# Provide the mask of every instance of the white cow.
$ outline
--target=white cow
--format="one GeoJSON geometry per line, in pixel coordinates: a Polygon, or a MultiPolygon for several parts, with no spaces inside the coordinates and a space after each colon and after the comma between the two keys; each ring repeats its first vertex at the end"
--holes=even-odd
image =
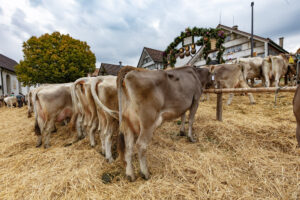
{"type": "Polygon", "coordinates": [[[263,62],[264,59],[260,57],[249,57],[247,58],[238,58],[236,62],[237,64],[241,64],[242,66],[242,71],[244,76],[246,80],[250,79],[253,80],[256,78],[261,79],[261,75],[263,62]]]}
{"type": "Polygon", "coordinates": [[[5,97],[4,100],[5,104],[6,102],[7,107],[8,107],[12,108],[14,103],[16,104],[17,102],[17,100],[15,96],[8,96],[10,97],[5,97]]]}
{"type": "Polygon", "coordinates": [[[264,59],[262,69],[262,73],[264,77],[266,87],[270,87],[272,81],[274,80],[275,82],[275,87],[277,87],[279,86],[280,78],[286,74],[288,70],[288,64],[289,66],[288,59],[285,55],[281,54],[277,56],[269,56],[264,59]]]}

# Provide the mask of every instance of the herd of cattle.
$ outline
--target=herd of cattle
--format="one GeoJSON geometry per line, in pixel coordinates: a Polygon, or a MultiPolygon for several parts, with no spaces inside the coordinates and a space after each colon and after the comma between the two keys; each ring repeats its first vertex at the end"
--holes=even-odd
{"type": "MultiPolygon", "coordinates": [[[[280,78],[289,72],[291,67],[286,56],[282,55],[265,58],[240,58],[237,63],[206,66],[199,68],[188,66],[173,69],[152,71],[128,66],[122,67],[117,76],[84,77],[77,80],[73,83],[57,84],[45,84],[29,92],[28,101],[28,117],[35,113],[35,131],[37,138],[37,148],[43,144],[46,149],[50,146],[50,134],[56,130],[55,123],[68,120],[70,129],[77,132],[77,141],[88,135],[91,147],[95,146],[95,133],[100,133],[102,152],[108,162],[112,162],[112,136],[115,132],[118,136],[118,149],[121,160],[125,163],[127,176],[131,181],[135,180],[134,170],[132,164],[132,158],[134,143],[136,144],[142,178],[149,179],[149,173],[146,158],[146,150],[156,128],[165,121],[181,117],[182,121],[180,131],[181,135],[185,135],[185,113],[189,110],[188,139],[194,143],[192,128],[195,115],[203,89],[214,85],[218,83],[221,88],[248,87],[246,79],[263,78],[266,86],[270,86],[270,80],[274,79],[277,87],[280,78]]],[[[249,94],[251,103],[255,103],[253,96],[249,94]]],[[[229,104],[233,95],[230,95],[229,104]]],[[[300,138],[297,138],[300,145],[300,138]]]]}

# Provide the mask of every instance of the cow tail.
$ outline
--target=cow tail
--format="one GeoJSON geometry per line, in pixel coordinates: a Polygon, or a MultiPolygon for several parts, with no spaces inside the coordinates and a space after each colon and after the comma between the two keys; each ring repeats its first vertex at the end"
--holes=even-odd
{"type": "Polygon", "coordinates": [[[91,84],[91,92],[95,102],[98,107],[103,110],[109,114],[113,117],[117,119],[118,112],[110,109],[103,104],[100,100],[97,94],[97,85],[103,81],[103,77],[99,77],[92,79],[91,84]]]}
{"type": "Polygon", "coordinates": [[[121,162],[122,161],[125,165],[125,159],[124,155],[126,150],[125,141],[125,137],[122,128],[122,99],[124,94],[122,93],[123,91],[123,87],[126,88],[123,84],[124,84],[124,79],[127,73],[133,70],[137,70],[136,68],[128,66],[126,66],[121,69],[118,74],[117,81],[118,100],[119,108],[119,130],[120,130],[118,139],[118,143],[117,147],[121,162]]]}

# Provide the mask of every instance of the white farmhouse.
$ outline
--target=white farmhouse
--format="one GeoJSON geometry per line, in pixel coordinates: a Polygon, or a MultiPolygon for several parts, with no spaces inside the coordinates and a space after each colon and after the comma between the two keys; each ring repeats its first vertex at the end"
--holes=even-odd
{"type": "Polygon", "coordinates": [[[15,61],[1,54],[0,55],[0,96],[3,95],[11,95],[12,93],[16,95],[20,93],[20,92],[24,94],[25,95],[29,91],[29,87],[22,87],[20,82],[19,82],[15,73],[15,67],[18,63],[15,61]]]}
{"type": "Polygon", "coordinates": [[[139,68],[145,68],[153,70],[163,69],[163,51],[152,49],[153,48],[144,47],[137,66],[139,68]]]}

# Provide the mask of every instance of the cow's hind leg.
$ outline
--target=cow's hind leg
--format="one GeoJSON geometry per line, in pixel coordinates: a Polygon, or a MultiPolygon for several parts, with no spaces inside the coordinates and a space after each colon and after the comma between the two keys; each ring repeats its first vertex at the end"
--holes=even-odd
{"type": "Polygon", "coordinates": [[[227,103],[227,105],[230,105],[232,101],[234,94],[232,93],[230,93],[229,96],[227,103]]]}
{"type": "Polygon", "coordinates": [[[84,136],[82,128],[82,117],[80,114],[76,120],[76,125],[77,137],[77,141],[78,141],[84,138],[84,136]]]}
{"type": "Polygon", "coordinates": [[[43,132],[44,136],[44,147],[45,149],[50,147],[50,136],[53,131],[55,128],[55,124],[54,119],[52,119],[47,122],[46,120],[45,127],[43,132]]]}
{"type": "Polygon", "coordinates": [[[109,116],[107,130],[105,138],[105,155],[108,162],[110,163],[114,161],[112,154],[112,138],[111,138],[113,134],[117,129],[117,122],[113,118],[109,116]]]}
{"type": "Polygon", "coordinates": [[[129,129],[128,130],[125,134],[125,153],[126,171],[126,176],[128,177],[129,181],[134,181],[135,179],[135,177],[132,162],[133,147],[134,143],[134,136],[133,132],[129,129]]]}
{"type": "Polygon", "coordinates": [[[188,138],[190,142],[196,142],[196,141],[193,137],[192,132],[192,128],[194,120],[195,115],[199,104],[199,100],[196,98],[194,98],[190,111],[189,119],[189,123],[188,138]]]}
{"type": "Polygon", "coordinates": [[[35,135],[37,136],[37,140],[36,147],[40,147],[42,144],[42,139],[41,130],[38,123],[37,118],[35,121],[35,135]]]}
{"type": "Polygon", "coordinates": [[[137,140],[137,144],[138,154],[140,166],[140,172],[143,179],[148,180],[150,176],[149,173],[147,165],[146,154],[146,150],[149,143],[151,141],[154,129],[154,127],[153,127],[145,129],[146,128],[141,128],[141,132],[137,140]]]}
{"type": "MultiPolygon", "coordinates": [[[[250,104],[255,104],[256,103],[252,94],[253,93],[248,93],[249,98],[250,102],[250,104]]],[[[240,84],[242,88],[250,88],[245,82],[241,82],[240,84]]]]}
{"type": "Polygon", "coordinates": [[[95,147],[95,142],[94,133],[97,128],[98,122],[97,124],[96,120],[93,120],[93,123],[91,123],[91,126],[88,133],[89,133],[89,135],[90,143],[91,147],[95,147]]]}
{"type": "Polygon", "coordinates": [[[100,133],[99,136],[100,136],[101,144],[101,153],[104,157],[105,155],[105,134],[106,126],[107,122],[105,116],[99,115],[98,115],[99,119],[99,125],[98,129],[100,133]]]}
{"type": "Polygon", "coordinates": [[[180,136],[185,136],[185,127],[186,113],[184,113],[181,117],[181,125],[180,132],[180,136]]]}

